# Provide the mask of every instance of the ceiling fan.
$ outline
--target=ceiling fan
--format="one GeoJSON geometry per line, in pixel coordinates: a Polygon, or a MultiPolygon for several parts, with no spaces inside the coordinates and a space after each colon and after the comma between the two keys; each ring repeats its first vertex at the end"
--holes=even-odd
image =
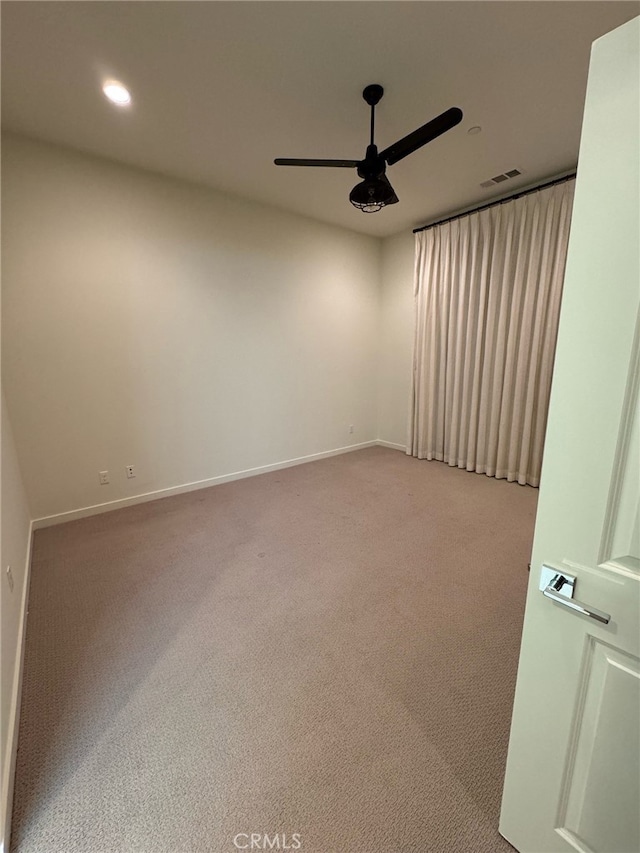
{"type": "Polygon", "coordinates": [[[354,187],[348,196],[353,205],[364,212],[375,212],[387,205],[397,203],[398,198],[385,174],[387,165],[392,165],[457,125],[462,120],[463,114],[459,108],[452,107],[379,153],[374,141],[375,115],[375,107],[383,96],[384,90],[380,84],[371,84],[364,88],[362,95],[365,101],[371,108],[370,141],[364,160],[312,159],[296,159],[278,158],[273,161],[277,166],[291,166],[356,168],[358,176],[363,180],[354,187]]]}

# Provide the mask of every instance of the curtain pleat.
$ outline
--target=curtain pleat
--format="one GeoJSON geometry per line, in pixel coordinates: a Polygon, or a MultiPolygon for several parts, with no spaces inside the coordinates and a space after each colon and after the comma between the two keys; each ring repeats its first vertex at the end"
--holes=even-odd
{"type": "Polygon", "coordinates": [[[533,486],[539,485],[542,455],[575,181],[571,180],[417,233],[414,276],[415,318],[413,374],[407,452],[419,458],[444,461],[450,465],[533,486]]]}

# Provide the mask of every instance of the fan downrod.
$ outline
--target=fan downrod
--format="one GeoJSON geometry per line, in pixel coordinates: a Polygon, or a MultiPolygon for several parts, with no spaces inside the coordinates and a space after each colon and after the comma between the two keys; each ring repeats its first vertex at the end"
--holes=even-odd
{"type": "Polygon", "coordinates": [[[365,87],[363,91],[362,96],[367,104],[371,106],[376,106],[384,94],[384,90],[382,86],[378,84],[372,84],[365,87]]]}

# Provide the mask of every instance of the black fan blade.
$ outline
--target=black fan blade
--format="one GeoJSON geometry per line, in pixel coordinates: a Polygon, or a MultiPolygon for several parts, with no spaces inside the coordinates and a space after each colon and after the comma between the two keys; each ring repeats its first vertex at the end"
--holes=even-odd
{"type": "Polygon", "coordinates": [[[279,158],[274,160],[274,164],[281,166],[301,166],[324,167],[356,168],[359,161],[351,160],[339,160],[317,159],[293,159],[279,158]]]}
{"type": "Polygon", "coordinates": [[[383,151],[380,156],[390,165],[394,164],[455,126],[462,120],[463,114],[459,108],[453,107],[443,113],[424,125],[393,144],[383,151]]]}
{"type": "Polygon", "coordinates": [[[394,190],[385,174],[380,176],[379,180],[383,181],[390,189],[393,194],[392,199],[386,204],[391,204],[398,203],[399,200],[394,190]]]}

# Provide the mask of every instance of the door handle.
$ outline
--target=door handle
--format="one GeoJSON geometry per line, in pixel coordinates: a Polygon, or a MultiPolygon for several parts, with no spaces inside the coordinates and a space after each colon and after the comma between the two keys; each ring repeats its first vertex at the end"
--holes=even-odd
{"type": "Polygon", "coordinates": [[[604,624],[609,624],[611,615],[606,613],[573,598],[573,594],[576,582],[576,577],[562,573],[543,564],[539,588],[547,598],[570,609],[594,619],[604,624]]]}

